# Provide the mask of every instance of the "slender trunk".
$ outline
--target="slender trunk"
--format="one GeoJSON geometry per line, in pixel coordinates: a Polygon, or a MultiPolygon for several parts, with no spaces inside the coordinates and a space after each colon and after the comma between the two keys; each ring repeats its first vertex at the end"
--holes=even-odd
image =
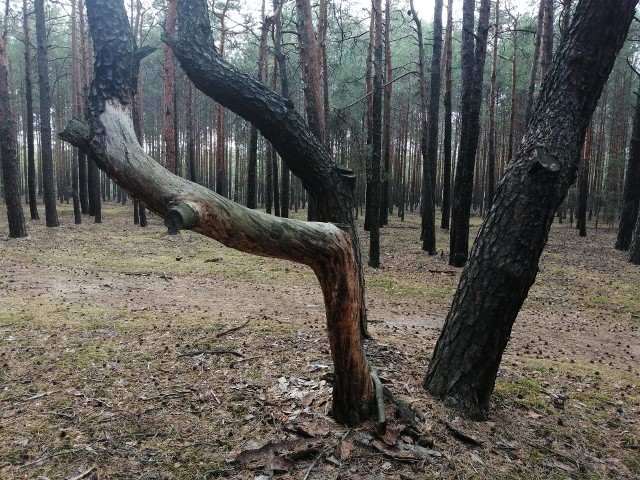
{"type": "Polygon", "coordinates": [[[2,35],[0,39],[0,139],[0,158],[2,166],[2,173],[9,231],[9,237],[18,238],[27,236],[25,220],[22,208],[20,190],[20,171],[13,112],[11,107],[10,98],[8,72],[9,68],[7,46],[9,4],[7,0],[6,7],[2,21],[2,35]]]}
{"type": "Polygon", "coordinates": [[[392,212],[393,204],[390,191],[392,183],[390,180],[392,159],[391,160],[392,123],[391,119],[393,83],[391,81],[393,74],[391,58],[391,38],[390,34],[391,24],[391,0],[386,0],[385,7],[384,35],[385,55],[385,75],[386,81],[384,93],[383,134],[383,172],[381,180],[381,195],[380,218],[380,225],[384,225],[388,224],[388,214],[392,212]]]}
{"type": "Polygon", "coordinates": [[[442,213],[441,224],[442,229],[449,229],[451,193],[452,140],[452,39],[453,23],[452,18],[453,0],[448,0],[447,15],[447,29],[445,41],[445,60],[444,75],[445,79],[444,110],[444,142],[443,149],[444,151],[443,168],[442,213]]]}
{"type": "Polygon", "coordinates": [[[582,158],[580,160],[578,174],[578,205],[576,222],[580,237],[587,237],[586,223],[587,225],[587,207],[589,191],[589,168],[592,146],[592,125],[590,124],[587,130],[582,158]]]}
{"type": "Polygon", "coordinates": [[[465,264],[468,254],[469,224],[473,190],[473,180],[480,129],[479,120],[482,95],[484,65],[489,24],[490,0],[482,0],[479,15],[477,31],[474,39],[473,31],[475,2],[471,0],[464,0],[463,7],[462,74],[462,89],[461,94],[463,101],[461,114],[460,141],[455,175],[450,242],[450,250],[449,265],[460,267],[465,264]]]}
{"type": "Polygon", "coordinates": [[[28,1],[23,0],[23,24],[24,46],[25,91],[26,111],[27,158],[27,177],[30,214],[32,220],[39,220],[39,215],[37,207],[37,178],[35,158],[34,135],[34,120],[32,76],[31,45],[29,30],[28,1]]]}
{"type": "Polygon", "coordinates": [[[488,141],[487,164],[487,172],[486,187],[484,199],[484,211],[488,212],[492,204],[495,188],[496,143],[496,123],[495,119],[496,113],[497,89],[496,79],[497,73],[498,44],[499,28],[499,0],[495,0],[495,18],[493,42],[492,63],[490,82],[490,89],[488,115],[488,141]]]}
{"type": "Polygon", "coordinates": [[[537,31],[536,29],[534,48],[531,69],[529,86],[527,92],[525,115],[525,123],[528,123],[532,114],[532,110],[534,103],[535,93],[535,89],[537,81],[537,74],[539,66],[539,62],[543,29],[545,6],[546,0],[540,0],[537,23],[537,31]]]}
{"type": "Polygon", "coordinates": [[[374,66],[373,89],[372,145],[371,158],[371,180],[370,203],[370,235],[369,266],[377,269],[380,265],[380,175],[382,140],[382,104],[383,98],[382,32],[382,5],[381,0],[372,0],[372,14],[375,20],[374,49],[373,62],[374,66]]]}
{"type": "Polygon", "coordinates": [[[39,83],[40,111],[40,147],[42,163],[42,173],[46,223],[46,227],[58,227],[59,223],[56,205],[55,178],[55,172],[53,160],[52,143],[51,112],[51,103],[49,79],[49,65],[48,58],[47,31],[45,19],[44,0],[34,0],[34,5],[36,20],[37,50],[37,59],[39,83]]]}
{"type": "Polygon", "coordinates": [[[635,223],[638,213],[640,205],[640,96],[636,102],[634,113],[632,135],[629,151],[623,196],[623,204],[615,247],[618,250],[624,251],[629,249],[635,223]]]}
{"type": "MultiPolygon", "coordinates": [[[[163,69],[163,89],[164,123],[165,163],[166,168],[173,173],[177,173],[177,153],[175,147],[176,137],[175,124],[176,112],[174,108],[174,101],[176,93],[176,68],[175,59],[172,49],[167,45],[163,45],[163,56],[164,60],[163,69]]],[[[167,5],[167,11],[165,21],[165,31],[168,36],[175,36],[177,0],[168,0],[167,5]]]]}
{"type": "MultiPolygon", "coordinates": [[[[424,163],[423,167],[425,172],[424,183],[426,187],[423,192],[424,208],[422,223],[422,249],[432,255],[437,254],[435,231],[435,200],[437,165],[438,149],[438,136],[440,101],[441,81],[442,29],[442,12],[443,4],[442,0],[436,0],[434,11],[434,29],[433,52],[431,66],[430,93],[428,107],[428,125],[423,123],[423,155],[424,163]]],[[[426,78],[422,80],[426,82],[426,78]]]]}

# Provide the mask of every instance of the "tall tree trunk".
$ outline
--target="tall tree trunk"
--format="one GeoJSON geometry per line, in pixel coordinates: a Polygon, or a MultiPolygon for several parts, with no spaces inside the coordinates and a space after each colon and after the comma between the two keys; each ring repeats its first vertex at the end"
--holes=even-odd
{"type": "Polygon", "coordinates": [[[516,88],[517,70],[517,46],[518,48],[517,39],[518,22],[517,17],[513,16],[509,10],[505,10],[512,19],[513,21],[512,53],[511,64],[510,114],[509,115],[509,128],[508,145],[506,161],[510,162],[513,156],[513,152],[515,137],[516,107],[516,100],[517,92],[516,88]]]}
{"type": "Polygon", "coordinates": [[[310,0],[296,0],[298,40],[300,51],[300,60],[302,68],[303,86],[305,98],[305,109],[310,130],[324,143],[325,128],[323,106],[323,97],[321,87],[321,66],[317,43],[314,31],[312,19],[313,18],[310,0]]]}
{"type": "Polygon", "coordinates": [[[370,219],[369,228],[370,235],[369,266],[377,269],[380,265],[380,177],[382,142],[382,111],[383,91],[382,18],[382,7],[381,0],[372,0],[372,14],[374,18],[374,30],[373,60],[374,70],[373,83],[372,128],[371,173],[370,191],[367,192],[370,197],[370,219]]]}
{"type": "Polygon", "coordinates": [[[294,110],[288,108],[284,99],[222,60],[214,49],[205,1],[181,1],[178,8],[179,39],[167,38],[184,68],[199,89],[225,102],[230,109],[254,122],[278,150],[318,200],[318,214],[325,218],[344,225],[344,229],[331,224],[308,223],[271,217],[233,203],[221,196],[168,172],[143,152],[134,136],[130,113],[131,93],[130,64],[133,51],[126,15],[120,0],[104,0],[88,3],[89,20],[96,51],[96,73],[90,103],[90,122],[88,126],[72,122],[61,136],[92,153],[104,170],[119,181],[121,185],[165,218],[165,223],[172,229],[190,228],[234,248],[260,255],[283,258],[309,265],[318,277],[324,295],[330,347],[335,368],[332,412],[337,421],[353,426],[376,412],[375,376],[364,355],[362,335],[359,322],[363,304],[359,279],[357,238],[352,213],[353,175],[332,162],[327,151],[294,110]]]}
{"type": "MultiPolygon", "coordinates": [[[[373,134],[373,60],[375,37],[375,16],[373,10],[370,15],[369,38],[369,42],[367,48],[367,52],[365,72],[366,108],[366,116],[365,120],[366,126],[366,146],[370,149],[372,148],[373,134]]],[[[373,193],[372,178],[372,171],[370,161],[364,160],[366,182],[365,193],[365,209],[364,230],[368,232],[371,228],[371,211],[372,213],[371,198],[373,193]]]]}
{"type": "Polygon", "coordinates": [[[9,231],[9,237],[18,238],[27,236],[25,220],[22,208],[20,190],[20,170],[14,124],[14,117],[10,101],[8,72],[9,68],[7,46],[9,2],[6,0],[6,6],[2,20],[2,31],[0,39],[0,139],[0,159],[2,166],[2,170],[9,231]]]}
{"type": "MultiPolygon", "coordinates": [[[[71,0],[71,45],[72,67],[71,71],[72,83],[72,111],[75,118],[83,118],[82,93],[82,83],[80,77],[79,67],[81,64],[81,57],[78,42],[77,7],[77,0],[71,0]]],[[[74,223],[79,225],[82,221],[82,215],[79,190],[79,149],[73,147],[72,158],[72,190],[74,214],[74,223]]]]}
{"type": "Polygon", "coordinates": [[[615,247],[618,250],[625,251],[629,249],[636,218],[637,218],[640,205],[640,97],[637,97],[634,113],[632,135],[629,151],[623,196],[623,203],[618,232],[615,247]]]}
{"type": "Polygon", "coordinates": [[[463,272],[448,315],[428,369],[425,386],[430,393],[475,418],[483,418],[487,411],[502,355],[510,336],[513,324],[538,271],[538,263],[556,211],[574,181],[586,130],[605,82],[613,66],[616,56],[624,41],[634,14],[636,2],[627,0],[584,0],[579,3],[569,31],[543,84],[537,105],[520,148],[509,170],[498,185],[494,203],[479,233],[463,272]]]}
{"type": "Polygon", "coordinates": [[[55,177],[52,148],[51,107],[50,87],[49,82],[47,32],[44,7],[44,0],[34,0],[34,5],[36,21],[37,49],[37,59],[39,83],[40,113],[40,143],[45,211],[46,227],[58,227],[59,223],[56,206],[55,177]]]}
{"type": "Polygon", "coordinates": [[[640,265],[640,210],[638,214],[633,232],[629,250],[629,262],[635,265],[640,265]]]}
{"type": "Polygon", "coordinates": [[[484,195],[484,211],[488,212],[491,206],[495,190],[496,141],[496,123],[495,119],[496,113],[497,89],[496,79],[497,75],[498,44],[500,12],[499,4],[499,0],[495,0],[495,19],[493,39],[492,66],[491,71],[488,116],[488,133],[487,171],[486,188],[484,195]]]}
{"type": "Polygon", "coordinates": [[[449,265],[460,267],[465,264],[468,254],[470,213],[472,200],[474,171],[480,130],[479,121],[483,82],[484,65],[489,24],[490,0],[482,0],[480,10],[476,36],[473,35],[475,1],[471,0],[463,0],[463,26],[461,60],[462,64],[462,86],[461,95],[462,99],[461,112],[460,141],[455,176],[450,237],[450,248],[449,265]]]}
{"type": "Polygon", "coordinates": [[[578,204],[576,224],[579,231],[579,236],[583,237],[587,237],[586,223],[587,225],[587,207],[589,192],[589,168],[592,151],[592,124],[590,124],[585,135],[585,144],[583,150],[583,154],[580,160],[578,170],[578,204]]]}
{"type": "Polygon", "coordinates": [[[542,33],[542,43],[541,48],[542,52],[541,65],[541,81],[544,81],[551,64],[553,55],[554,18],[553,0],[544,0],[543,26],[542,33]]]}
{"type": "Polygon", "coordinates": [[[533,56],[532,61],[529,86],[527,92],[525,115],[525,124],[529,122],[532,112],[535,96],[535,89],[537,81],[537,75],[539,67],[539,63],[542,40],[543,32],[545,5],[546,0],[540,0],[537,23],[537,28],[535,36],[533,56]]]}
{"type": "Polygon", "coordinates": [[[451,196],[451,177],[452,155],[452,41],[453,23],[452,18],[453,0],[448,0],[447,13],[447,29],[445,41],[445,58],[444,75],[445,79],[444,108],[444,143],[443,148],[444,152],[443,167],[442,213],[441,224],[441,229],[448,229],[449,227],[451,196]]]}
{"type": "Polygon", "coordinates": [[[27,175],[30,215],[32,220],[39,220],[39,215],[37,205],[37,177],[35,159],[34,134],[34,123],[32,73],[31,50],[31,43],[29,31],[29,19],[28,4],[27,0],[23,0],[23,24],[24,46],[25,94],[26,108],[27,161],[27,175]]]}
{"type": "Polygon", "coordinates": [[[392,212],[391,188],[392,182],[390,181],[391,173],[391,164],[392,122],[391,117],[393,84],[392,80],[393,73],[391,57],[391,0],[386,0],[385,5],[384,37],[385,53],[385,75],[386,81],[384,89],[383,135],[383,172],[381,180],[380,224],[383,226],[388,224],[388,214],[392,212]]]}
{"type": "MultiPolygon", "coordinates": [[[[425,187],[423,193],[424,208],[422,220],[422,249],[432,255],[437,254],[435,231],[435,200],[437,165],[438,149],[438,137],[441,79],[442,27],[442,11],[443,5],[442,0],[436,0],[434,4],[434,29],[433,52],[431,66],[430,93],[428,107],[428,127],[425,120],[423,138],[424,182],[425,187]]],[[[426,82],[426,77],[421,81],[426,82]]],[[[411,6],[413,11],[413,2],[411,6]]],[[[413,14],[415,19],[415,10],[413,14]]]]}
{"type": "MultiPolygon", "coordinates": [[[[167,169],[173,173],[177,173],[177,153],[175,148],[176,138],[175,124],[176,112],[174,108],[176,91],[176,68],[175,59],[172,49],[167,45],[163,45],[163,52],[164,61],[163,66],[163,89],[164,123],[165,163],[167,169]]],[[[165,21],[165,31],[167,35],[171,36],[175,35],[177,0],[167,0],[167,11],[165,21]]]]}

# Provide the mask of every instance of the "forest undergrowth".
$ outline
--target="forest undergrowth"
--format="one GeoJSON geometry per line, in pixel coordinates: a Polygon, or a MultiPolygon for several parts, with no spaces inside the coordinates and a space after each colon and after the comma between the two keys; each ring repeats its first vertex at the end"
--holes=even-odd
{"type": "MultiPolygon", "coordinates": [[[[554,224],[536,282],[518,318],[498,376],[488,421],[466,421],[426,394],[421,385],[461,270],[449,267],[446,231],[438,231],[438,255],[429,257],[419,249],[419,216],[410,213],[403,223],[393,215],[382,233],[382,268],[365,270],[371,339],[367,343],[367,355],[387,387],[423,414],[418,440],[407,435],[400,420],[392,420],[385,435],[377,435],[371,424],[348,430],[330,418],[332,368],[324,324],[324,309],[320,289],[310,269],[284,261],[247,256],[189,231],[171,237],[155,215],[146,230],[133,225],[131,207],[107,203],[103,207],[104,223],[73,225],[72,209],[60,205],[61,227],[46,228],[43,221],[30,221],[28,239],[0,238],[0,478],[5,479],[359,479],[563,479],[640,478],[640,269],[626,262],[626,253],[614,251],[615,230],[590,228],[584,239],[568,224],[554,224]]],[[[0,208],[0,231],[7,232],[4,206],[0,208]]],[[[363,256],[368,250],[367,233],[362,231],[363,256]]]]}

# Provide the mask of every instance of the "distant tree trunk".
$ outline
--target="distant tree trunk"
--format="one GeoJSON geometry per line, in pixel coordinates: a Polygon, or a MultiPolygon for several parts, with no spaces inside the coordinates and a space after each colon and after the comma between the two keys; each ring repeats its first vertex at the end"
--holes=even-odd
{"type": "Polygon", "coordinates": [[[482,98],[483,76],[486,53],[486,46],[489,26],[490,0],[482,0],[479,13],[479,18],[476,35],[473,34],[475,1],[471,0],[463,0],[463,25],[461,58],[462,66],[461,116],[460,139],[455,178],[452,211],[452,221],[450,235],[450,248],[449,265],[463,267],[468,255],[470,210],[472,201],[474,169],[480,130],[479,125],[480,110],[482,98]]]}
{"type": "MultiPolygon", "coordinates": [[[[89,50],[85,17],[84,12],[84,2],[80,1],[77,4],[78,22],[80,46],[80,55],[82,67],[80,74],[80,83],[79,88],[83,95],[82,108],[82,116],[84,117],[88,105],[84,99],[88,91],[88,85],[90,74],[89,55],[88,50],[89,50]]],[[[92,160],[88,159],[85,153],[81,149],[78,153],[79,194],[80,200],[81,212],[86,215],[90,215],[89,194],[89,182],[88,169],[89,164],[92,160]]]]}
{"type": "Polygon", "coordinates": [[[508,147],[506,159],[509,163],[513,156],[513,150],[515,138],[516,105],[516,99],[517,93],[516,89],[517,71],[517,60],[518,56],[517,51],[517,36],[518,22],[517,17],[512,16],[509,10],[505,10],[511,17],[514,23],[513,28],[514,30],[512,40],[513,47],[512,51],[511,66],[510,112],[509,117],[509,126],[508,147]]]}
{"type": "MultiPolygon", "coordinates": [[[[72,111],[75,118],[83,118],[82,92],[82,84],[79,69],[81,57],[78,42],[77,8],[77,4],[76,0],[71,0],[71,46],[72,66],[71,70],[72,86],[72,111]]],[[[73,147],[72,158],[72,190],[74,214],[74,223],[79,225],[82,221],[82,215],[79,191],[79,149],[73,147]]]]}
{"type": "Polygon", "coordinates": [[[640,205],[640,97],[637,98],[634,113],[632,135],[629,151],[623,196],[623,203],[618,232],[615,247],[618,250],[627,251],[630,246],[636,217],[637,218],[640,205]]]}
{"type": "MultiPolygon", "coordinates": [[[[293,106],[290,96],[286,60],[282,47],[282,0],[273,0],[275,32],[274,41],[274,51],[277,62],[280,81],[280,94],[293,106]]],[[[279,189],[277,153],[272,151],[273,178],[274,184],[274,211],[276,216],[281,216],[288,219],[289,213],[289,197],[290,175],[289,169],[285,162],[282,162],[280,176],[282,180],[281,188],[279,189]]],[[[314,213],[310,206],[307,213],[309,221],[314,218],[314,213]]],[[[274,79],[277,77],[276,72],[274,72],[274,79]]]]}
{"type": "Polygon", "coordinates": [[[613,66],[616,56],[624,41],[634,14],[636,2],[627,0],[584,0],[579,3],[569,31],[543,84],[540,96],[522,143],[509,170],[498,185],[494,203],[479,233],[463,272],[448,315],[428,369],[425,386],[431,394],[444,400],[446,404],[464,411],[472,418],[485,418],[502,355],[511,333],[513,324],[535,278],[541,253],[546,242],[554,215],[574,180],[586,130],[605,82],[613,66]]]}
{"type": "Polygon", "coordinates": [[[377,412],[375,376],[365,357],[359,322],[364,303],[360,287],[358,262],[359,256],[352,209],[354,176],[332,162],[326,150],[293,109],[289,109],[284,99],[223,61],[214,49],[206,2],[202,1],[180,1],[178,11],[179,39],[167,38],[184,68],[197,87],[225,102],[230,109],[256,123],[263,134],[279,150],[308,188],[316,195],[319,216],[343,225],[308,223],[271,217],[236,204],[198,185],[169,173],[142,151],[133,133],[130,114],[130,64],[133,50],[126,16],[120,0],[88,2],[89,23],[96,48],[96,76],[92,86],[89,126],[72,121],[61,135],[67,140],[89,151],[106,171],[153,210],[165,217],[165,223],[172,229],[192,229],[237,249],[259,255],[287,259],[309,265],[318,277],[324,295],[330,348],[335,368],[332,414],[338,422],[354,426],[377,412]]]}
{"type": "MultiPolygon", "coordinates": [[[[375,17],[373,9],[370,16],[369,39],[365,68],[366,118],[366,144],[369,150],[372,148],[373,134],[373,60],[375,38],[375,17]]],[[[373,193],[371,163],[366,159],[364,160],[366,181],[365,194],[365,207],[364,230],[368,232],[371,228],[371,216],[372,210],[371,201],[373,193]]]]}
{"type": "Polygon", "coordinates": [[[392,122],[391,117],[393,85],[392,79],[393,73],[391,57],[391,38],[390,34],[391,26],[391,0],[386,0],[385,7],[384,34],[385,56],[385,77],[386,81],[384,89],[383,135],[383,173],[381,181],[380,226],[388,225],[388,214],[392,212],[392,204],[390,191],[392,183],[390,180],[391,172],[391,164],[392,122]]]}
{"type": "Polygon", "coordinates": [[[37,205],[37,178],[35,160],[34,133],[34,121],[33,98],[31,48],[29,29],[29,21],[28,0],[23,0],[23,24],[24,46],[25,94],[26,110],[27,159],[27,177],[30,215],[32,220],[39,220],[39,215],[37,205]]]}
{"type": "Polygon", "coordinates": [[[493,36],[492,69],[491,67],[490,88],[488,114],[488,132],[487,171],[486,188],[484,198],[484,211],[488,212],[494,197],[495,187],[496,144],[496,123],[495,119],[496,113],[497,89],[496,79],[497,75],[498,44],[500,12],[499,5],[499,0],[495,0],[495,20],[493,36]]]}
{"type": "Polygon", "coordinates": [[[382,18],[382,7],[381,0],[372,0],[372,15],[374,15],[374,47],[373,62],[374,66],[373,89],[372,143],[371,158],[371,171],[370,198],[370,235],[369,266],[377,269],[380,265],[380,190],[381,186],[380,177],[382,142],[382,111],[383,91],[382,18]]]}
{"type": "Polygon", "coordinates": [[[580,237],[587,237],[586,223],[587,225],[587,207],[589,191],[589,168],[592,146],[592,127],[590,123],[585,136],[585,144],[583,150],[583,154],[580,160],[578,170],[578,205],[576,222],[580,237]]]}
{"type": "Polygon", "coordinates": [[[449,225],[451,197],[451,177],[452,155],[452,39],[453,23],[452,18],[453,0],[448,0],[447,13],[447,30],[445,40],[445,60],[444,75],[445,79],[444,107],[444,140],[443,151],[444,149],[443,170],[442,210],[441,225],[441,229],[448,229],[449,225]]]}
{"type": "Polygon", "coordinates": [[[36,21],[37,47],[37,59],[39,83],[40,111],[40,147],[42,162],[42,171],[46,227],[58,227],[59,223],[56,206],[55,177],[51,137],[52,133],[51,122],[51,102],[49,81],[48,60],[47,30],[45,21],[44,0],[34,0],[34,5],[36,21]]]}
{"type": "MultiPolygon", "coordinates": [[[[164,123],[165,163],[167,169],[173,173],[177,173],[177,153],[175,148],[176,138],[175,123],[176,113],[174,107],[174,101],[176,93],[176,66],[173,52],[168,45],[163,45],[163,52],[164,61],[163,66],[163,89],[164,123]]],[[[177,0],[167,0],[167,11],[165,21],[165,30],[167,35],[174,36],[175,34],[177,0]]]]}
{"type": "Polygon", "coordinates": [[[544,20],[545,4],[546,0],[540,0],[537,23],[537,28],[535,36],[534,48],[531,69],[529,86],[527,92],[525,115],[525,121],[528,125],[531,115],[535,97],[535,89],[537,81],[537,74],[539,67],[539,62],[543,30],[544,20]]]}
{"type": "Polygon", "coordinates": [[[18,238],[27,236],[25,220],[22,208],[20,190],[20,171],[14,125],[14,117],[10,101],[8,70],[9,65],[7,47],[9,4],[8,0],[6,0],[6,7],[2,21],[2,31],[0,41],[0,140],[0,159],[2,166],[2,170],[9,231],[9,237],[18,238]]]}
{"type": "MultiPolygon", "coordinates": [[[[426,142],[423,136],[423,155],[425,176],[423,198],[425,207],[422,220],[422,249],[432,255],[437,254],[435,231],[435,200],[438,148],[438,138],[441,80],[442,28],[442,12],[443,4],[442,0],[435,0],[434,6],[434,29],[433,52],[431,66],[430,93],[428,107],[428,126],[423,124],[425,128],[426,142]]],[[[411,5],[413,11],[413,2],[411,5]]]]}
{"type": "Polygon", "coordinates": [[[554,0],[544,0],[543,26],[542,33],[542,43],[541,48],[542,52],[541,67],[541,81],[544,81],[551,64],[553,55],[554,18],[554,0]]]}
{"type": "Polygon", "coordinates": [[[640,212],[639,210],[630,244],[629,255],[629,262],[630,262],[636,265],[640,265],[640,212]]]}
{"type": "Polygon", "coordinates": [[[296,0],[298,37],[303,80],[303,87],[305,98],[305,109],[309,126],[311,130],[320,140],[324,142],[325,127],[324,123],[323,98],[321,91],[321,67],[317,44],[312,21],[313,17],[310,0],[296,0]]]}

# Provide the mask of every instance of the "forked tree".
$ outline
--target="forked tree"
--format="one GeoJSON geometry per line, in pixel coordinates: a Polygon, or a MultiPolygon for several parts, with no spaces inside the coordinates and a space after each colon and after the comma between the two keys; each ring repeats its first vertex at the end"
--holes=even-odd
{"type": "Polygon", "coordinates": [[[494,202],[473,246],[428,369],[425,386],[429,392],[474,417],[482,417],[486,414],[501,358],[508,341],[514,321],[535,279],[541,254],[545,245],[554,215],[575,179],[585,134],[600,94],[628,31],[637,1],[627,0],[581,0],[577,6],[574,18],[542,86],[539,97],[520,147],[511,163],[511,167],[497,186],[494,202]]]}
{"type": "Polygon", "coordinates": [[[324,296],[329,340],[335,371],[332,412],[338,422],[353,425],[385,410],[375,402],[381,399],[382,388],[364,356],[363,345],[364,301],[359,249],[353,216],[354,174],[336,165],[317,136],[312,133],[290,103],[261,83],[231,66],[215,49],[205,0],[178,1],[178,37],[165,39],[197,88],[255,125],[270,142],[316,200],[316,212],[320,221],[333,223],[311,223],[274,217],[243,207],[199,185],[174,175],[145,153],[136,138],[131,115],[134,80],[131,67],[138,58],[122,0],[92,0],[87,2],[88,19],[95,52],[95,76],[90,90],[88,124],[72,120],[60,136],[87,152],[112,179],[149,209],[165,217],[165,223],[173,230],[188,228],[217,240],[230,247],[253,254],[290,260],[310,266],[318,277],[324,296]]]}

